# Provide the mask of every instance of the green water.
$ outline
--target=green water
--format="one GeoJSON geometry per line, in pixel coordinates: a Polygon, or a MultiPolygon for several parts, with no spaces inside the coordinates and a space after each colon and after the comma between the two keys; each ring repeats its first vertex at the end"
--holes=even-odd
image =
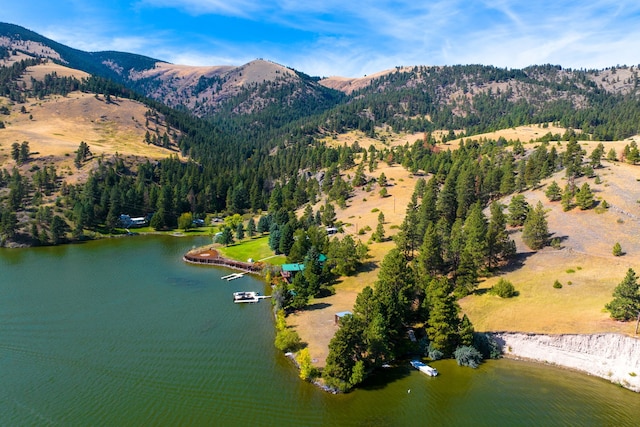
{"type": "Polygon", "coordinates": [[[406,367],[387,370],[355,392],[345,395],[331,395],[299,380],[291,362],[273,348],[273,322],[268,300],[257,304],[233,304],[231,293],[240,290],[266,291],[262,282],[248,276],[228,283],[219,279],[229,270],[187,265],[181,261],[182,252],[205,241],[201,239],[136,237],[49,248],[0,250],[0,426],[150,426],[212,425],[217,426],[371,426],[559,425],[640,426],[640,396],[599,379],[556,368],[505,360],[488,362],[478,369],[459,368],[449,360],[434,363],[442,375],[432,379],[406,367]]]}

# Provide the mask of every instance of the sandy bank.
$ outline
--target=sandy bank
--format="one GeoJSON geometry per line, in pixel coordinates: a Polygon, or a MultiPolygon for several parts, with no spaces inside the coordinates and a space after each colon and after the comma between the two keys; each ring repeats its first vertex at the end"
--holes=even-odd
{"type": "Polygon", "coordinates": [[[502,346],[506,357],[523,358],[578,370],[600,377],[621,385],[633,391],[640,392],[640,339],[613,333],[593,334],[574,334],[552,335],[502,332],[491,333],[502,346]]]}

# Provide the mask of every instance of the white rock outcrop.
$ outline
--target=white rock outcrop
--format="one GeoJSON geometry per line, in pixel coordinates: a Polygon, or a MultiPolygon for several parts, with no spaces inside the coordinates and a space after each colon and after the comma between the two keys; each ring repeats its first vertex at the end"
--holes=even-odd
{"type": "Polygon", "coordinates": [[[640,339],[613,333],[587,334],[548,335],[528,333],[494,332],[490,333],[502,347],[505,356],[510,357],[528,359],[574,369],[603,378],[640,393],[640,339]]]}

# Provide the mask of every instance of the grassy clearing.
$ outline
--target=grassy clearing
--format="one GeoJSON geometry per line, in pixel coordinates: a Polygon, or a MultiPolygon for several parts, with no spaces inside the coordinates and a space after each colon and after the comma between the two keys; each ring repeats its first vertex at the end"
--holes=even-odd
{"type": "Polygon", "coordinates": [[[273,251],[269,248],[268,241],[268,236],[264,236],[251,239],[246,239],[226,247],[220,247],[216,249],[225,257],[236,260],[245,262],[250,258],[256,261],[268,258],[267,263],[275,265],[280,265],[286,262],[286,257],[283,255],[274,256],[273,251]]]}

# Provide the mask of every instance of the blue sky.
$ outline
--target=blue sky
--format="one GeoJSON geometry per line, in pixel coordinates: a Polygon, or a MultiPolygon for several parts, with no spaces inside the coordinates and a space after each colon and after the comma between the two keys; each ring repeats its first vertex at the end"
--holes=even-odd
{"type": "Polygon", "coordinates": [[[640,2],[636,0],[540,0],[339,0],[61,0],[19,0],[3,3],[0,20],[23,26],[69,46],[88,51],[114,50],[138,53],[177,64],[196,65],[240,65],[257,58],[268,59],[314,76],[332,76],[357,77],[402,65],[433,65],[482,64],[513,68],[549,63],[574,68],[602,68],[615,65],[640,65],[640,2]]]}

